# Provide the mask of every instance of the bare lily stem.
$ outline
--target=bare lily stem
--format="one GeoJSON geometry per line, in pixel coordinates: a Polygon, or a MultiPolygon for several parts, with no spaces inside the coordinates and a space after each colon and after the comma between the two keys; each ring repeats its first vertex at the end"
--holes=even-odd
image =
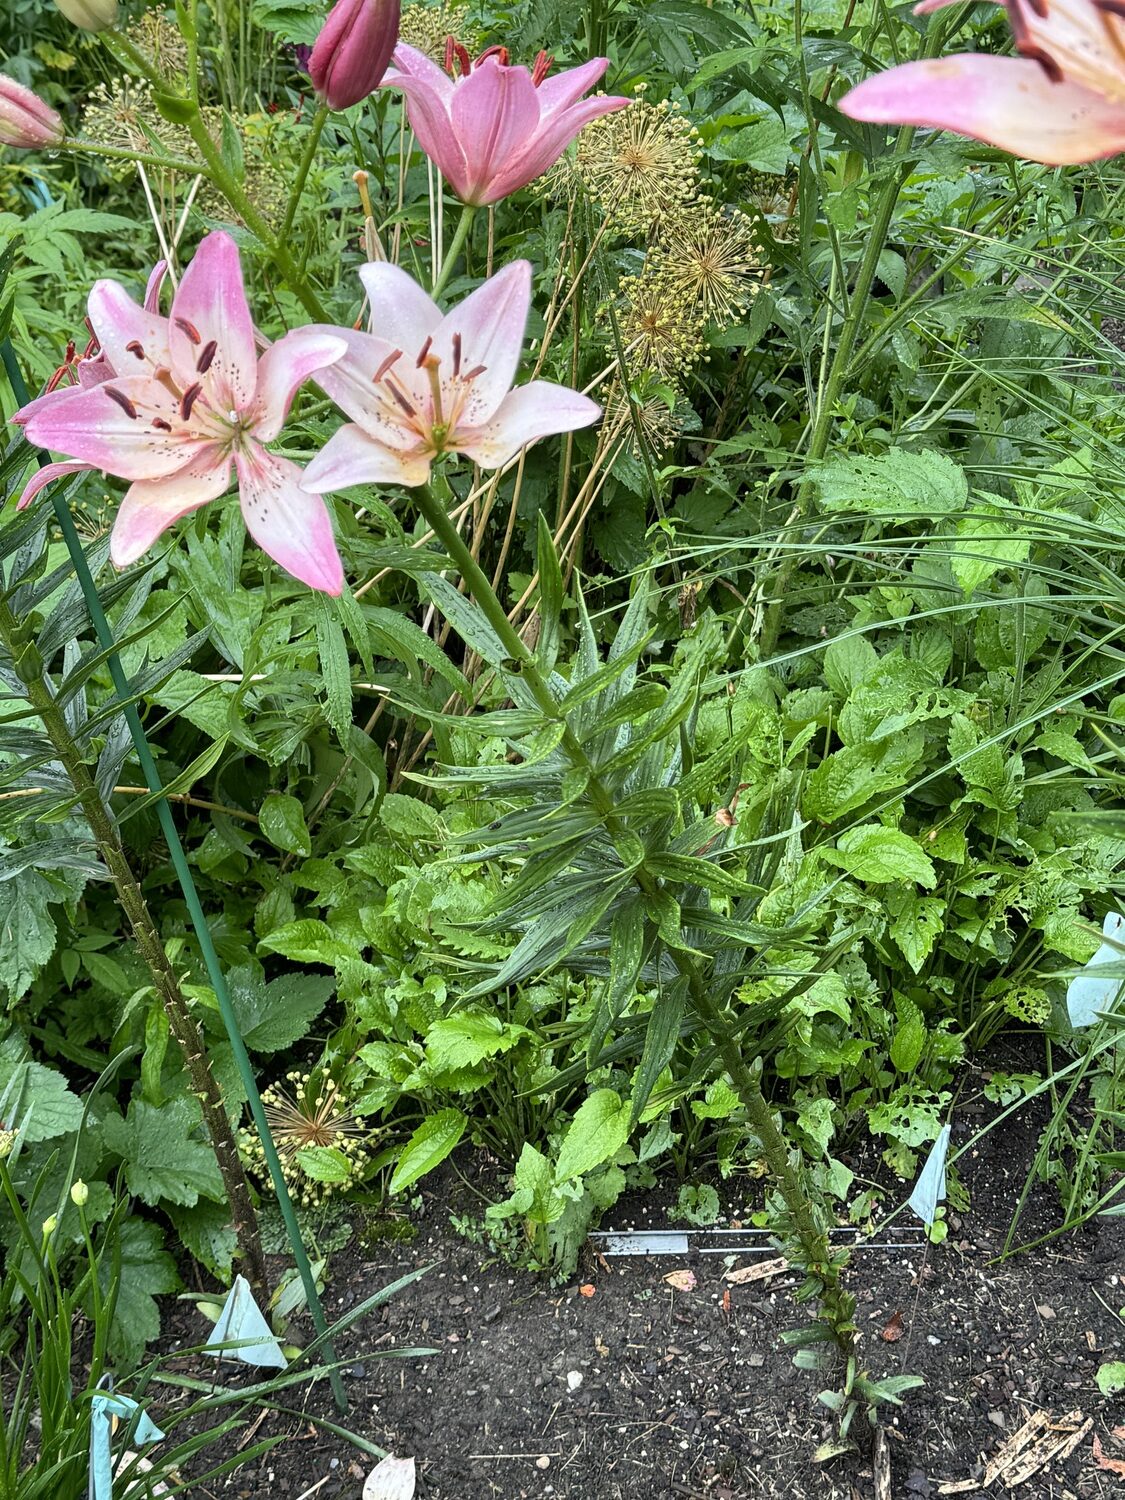
{"type": "Polygon", "coordinates": [[[48,684],[36,649],[22,642],[19,623],[6,600],[0,599],[0,638],[8,650],[27,697],[70,780],[109,873],[156,992],[164,1004],[173,1036],[181,1049],[193,1092],[199,1100],[226,1192],[244,1271],[257,1294],[269,1300],[268,1275],[252,1199],[230,1119],[217,1081],[210,1068],[204,1038],[177,980],[141,889],[118,835],[116,825],[48,684]]]}
{"type": "MultiPolygon", "coordinates": [[[[671,951],[671,957],[687,983],[689,1000],[699,1020],[718,1049],[784,1201],[809,1274],[820,1291],[825,1322],[845,1356],[853,1351],[852,1301],[839,1282],[839,1262],[832,1256],[825,1225],[818,1223],[817,1213],[790,1149],[757,1079],[691,957],[682,951],[671,951]]],[[[462,575],[462,580],[491,625],[545,718],[562,727],[560,745],[574,766],[583,772],[590,798],[611,838],[621,843],[623,860],[633,865],[628,833],[617,812],[612,793],[599,778],[523,638],[514,627],[489,580],[439,499],[427,488],[413,490],[418,509],[462,575]]],[[[659,884],[643,863],[635,869],[634,880],[647,895],[656,895],[659,884]]]]}

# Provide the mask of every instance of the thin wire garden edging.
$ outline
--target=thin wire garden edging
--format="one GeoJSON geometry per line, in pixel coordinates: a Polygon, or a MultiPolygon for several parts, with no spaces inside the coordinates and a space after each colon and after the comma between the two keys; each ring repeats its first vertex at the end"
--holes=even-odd
{"type": "MultiPolygon", "coordinates": [[[[233,1005],[221,965],[186,856],[141,720],[131,696],[112,628],[102,608],[82,545],[68,508],[56,489],[52,496],[54,512],[65,541],[101,648],[106,652],[111,677],[148,790],[153,795],[158,818],[215,996],[263,1151],[326,1367],[336,1406],[342,1412],[347,1411],[347,1400],[312,1268],[233,1005]]],[[[13,394],[22,407],[31,399],[9,337],[0,344],[0,354],[13,394]]],[[[41,451],[37,458],[41,466],[49,460],[41,451]]]]}

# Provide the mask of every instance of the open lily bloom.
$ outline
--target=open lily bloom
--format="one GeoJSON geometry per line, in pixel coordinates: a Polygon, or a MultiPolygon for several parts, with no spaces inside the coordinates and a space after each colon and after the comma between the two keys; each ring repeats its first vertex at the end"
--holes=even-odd
{"type": "MultiPolygon", "coordinates": [[[[908,63],[867,79],[841,99],[839,109],[853,118],[871,122],[944,128],[991,144],[1019,156],[1057,166],[1098,160],[1125,150],[1125,7],[1120,0],[999,0],[1005,3],[1019,58],[967,54],[908,63]]],[[[934,12],[955,0],[925,0],[915,8],[918,13],[934,12]]]]}
{"type": "MultiPolygon", "coordinates": [[[[300,468],[263,447],[278,437],[296,390],[314,373],[346,353],[343,339],[324,329],[299,329],[284,336],[259,359],[236,246],[228,234],[210,233],[201,243],[173,299],[169,318],[160,315],[153,304],[140,307],[116,281],[99,281],[91,291],[87,311],[102,354],[80,378],[84,385],[39,396],[14,416],[31,441],[76,462],[51,465],[48,480],[86,466],[132,482],[121,503],[111,535],[111,559],[120,567],[138,559],[171,524],[226,492],[235,466],[243,518],[252,537],[284,569],[314,589],[338,595],[344,575],[324,502],[300,488],[300,468]]],[[[45,482],[42,474],[29,484],[24,500],[45,482]]]]}
{"type": "Polygon", "coordinates": [[[359,270],[370,301],[372,326],[379,335],[344,329],[332,330],[347,340],[347,355],[316,375],[316,380],[352,420],[338,430],[304,472],[305,488],[322,493],[371,482],[418,486],[427,481],[432,460],[441,452],[460,452],[485,468],[499,468],[528,444],[545,436],[589,426],[600,416],[600,406],[577,391],[541,380],[511,389],[520,358],[530,304],[531,266],[518,260],[497,273],[446,315],[402,268],[383,262],[368,263],[359,270]]]}
{"type": "Polygon", "coordinates": [[[450,47],[449,68],[460,62],[460,76],[451,76],[425,54],[401,42],[394,50],[395,68],[387,72],[380,87],[398,87],[405,96],[408,121],[424,152],[437,166],[454,191],[466,204],[485,205],[498,202],[548,171],[587,122],[630,104],[626,97],[581,98],[604,75],[609,59],[598,57],[549,79],[550,57],[541,53],[533,69],[508,65],[506,48],[491,48],[473,63],[463,48],[450,47]]]}

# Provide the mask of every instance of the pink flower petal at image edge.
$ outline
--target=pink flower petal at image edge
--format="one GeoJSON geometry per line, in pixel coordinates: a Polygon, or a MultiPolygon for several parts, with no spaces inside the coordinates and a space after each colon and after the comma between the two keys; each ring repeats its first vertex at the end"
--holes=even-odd
{"type": "Polygon", "coordinates": [[[1076,164],[1108,157],[1125,150],[1125,108],[1080,85],[1050,80],[1037,63],[1027,59],[966,55],[907,63],[865,80],[839,102],[842,113],[867,122],[947,129],[988,143],[1014,155],[1052,165],[1076,164]]]}
{"type": "Polygon", "coordinates": [[[423,53],[401,42],[393,53],[397,67],[386,74],[380,87],[398,87],[406,97],[408,121],[422,148],[464,202],[479,205],[492,204],[522,188],[549,169],[584,126],[595,118],[626,106],[631,101],[623,97],[580,97],[604,75],[609,59],[598,58],[537,83],[530,69],[511,66],[491,54],[454,79],[423,53]]]}
{"type": "MultiPolygon", "coordinates": [[[[135,303],[116,282],[97,282],[89,298],[90,319],[111,373],[90,387],[55,392],[30,403],[13,420],[24,425],[29,441],[132,483],[119,508],[111,539],[111,559],[119,567],[138,559],[173,522],[226,492],[233,462],[237,473],[242,514],[250,534],[275,561],[309,587],[334,595],[343,589],[343,572],[324,501],[302,489],[300,468],[264,449],[280,432],[295,392],[310,376],[346,353],[345,341],[327,329],[298,329],[284,336],[258,359],[237,249],[228,235],[218,232],[204,238],[176,293],[168,319],[135,303]]],[[[40,474],[27,487],[32,494],[45,482],[40,474]]]]}
{"type": "MultiPolygon", "coordinates": [[[[1109,157],[1125,149],[1125,23],[1115,3],[1105,0],[1051,0],[1050,6],[1008,0],[1007,8],[1020,58],[966,54],[905,64],[864,81],[839,101],[843,113],[873,123],[912,125],[953,130],[1023,157],[1053,165],[1077,164],[1109,157]]],[[[952,4],[955,0],[921,0],[914,13],[929,14],[952,4]]]]}
{"type": "Polygon", "coordinates": [[[501,270],[445,315],[403,269],[386,263],[368,263],[360,271],[370,303],[372,325],[379,335],[340,329],[349,352],[315,379],[350,418],[308,466],[303,483],[311,491],[328,492],[364,483],[397,483],[409,487],[426,482],[433,458],[442,452],[458,452],[487,468],[498,468],[538,438],[588,426],[600,417],[601,407],[581,393],[541,380],[511,389],[519,363],[530,304],[531,266],[518,260],[501,270]]]}

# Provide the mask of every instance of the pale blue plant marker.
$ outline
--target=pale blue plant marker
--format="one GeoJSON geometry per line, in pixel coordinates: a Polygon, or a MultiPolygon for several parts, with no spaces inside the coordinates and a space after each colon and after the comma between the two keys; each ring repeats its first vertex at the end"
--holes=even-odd
{"type": "Polygon", "coordinates": [[[947,1123],[941,1130],[932,1148],[908,1200],[909,1205],[929,1230],[936,1220],[938,1204],[944,1202],[946,1195],[946,1163],[952,1127],[947,1123]]]}
{"type": "Polygon", "coordinates": [[[1117,912],[1108,912],[1103,923],[1103,938],[1113,942],[1104,941],[1085,966],[1083,972],[1071,980],[1067,990],[1067,1008],[1071,1025],[1076,1028],[1093,1025],[1100,1019],[1099,1013],[1111,1010],[1116,1003],[1125,978],[1098,978],[1090,972],[1101,965],[1125,963],[1125,916],[1117,912]]]}
{"type": "Polygon", "coordinates": [[[262,1367],[285,1369],[288,1363],[276,1338],[254,1300],[249,1284],[243,1276],[237,1275],[204,1352],[216,1355],[219,1359],[230,1358],[262,1367]],[[256,1340],[236,1348],[219,1348],[218,1345],[243,1340],[256,1340]]]}
{"type": "Polygon", "coordinates": [[[138,1412],[131,1438],[138,1448],[161,1440],[165,1436],[135,1401],[125,1396],[108,1391],[95,1393],[91,1401],[90,1455],[88,1500],[113,1500],[113,1469],[111,1445],[114,1418],[129,1423],[138,1412]]]}

